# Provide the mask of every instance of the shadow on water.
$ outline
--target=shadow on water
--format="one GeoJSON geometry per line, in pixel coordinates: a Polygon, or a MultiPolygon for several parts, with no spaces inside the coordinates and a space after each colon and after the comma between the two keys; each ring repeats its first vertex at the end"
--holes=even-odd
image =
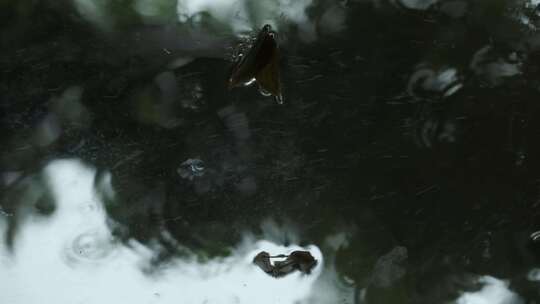
{"type": "Polygon", "coordinates": [[[0,283],[12,303],[32,303],[45,298],[56,303],[122,301],[160,303],[179,301],[190,303],[296,303],[530,303],[540,298],[538,272],[540,237],[530,236],[539,229],[539,143],[539,74],[538,11],[536,1],[432,1],[410,0],[265,2],[233,1],[157,1],[76,1],[6,1],[0,4],[1,24],[0,86],[2,139],[0,227],[5,239],[0,258],[9,271],[0,274],[0,283]],[[247,40],[266,22],[279,32],[281,88],[285,102],[282,106],[258,93],[257,87],[226,88],[236,43],[247,40]],[[323,262],[314,274],[275,279],[257,271],[251,260],[258,251],[289,251],[309,247],[323,262]],[[42,285],[45,273],[56,276],[59,285],[42,285]],[[34,296],[14,287],[23,282],[37,291],[34,296]],[[73,288],[73,293],[63,295],[56,290],[73,288]]]}

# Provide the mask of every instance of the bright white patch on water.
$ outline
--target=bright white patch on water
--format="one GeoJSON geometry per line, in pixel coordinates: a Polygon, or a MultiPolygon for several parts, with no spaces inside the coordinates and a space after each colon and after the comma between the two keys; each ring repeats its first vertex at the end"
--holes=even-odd
{"type": "Polygon", "coordinates": [[[107,0],[73,0],[75,8],[81,16],[95,25],[104,30],[109,30],[112,26],[112,21],[108,15],[106,10],[106,6],[107,0]]]}
{"type": "Polygon", "coordinates": [[[472,292],[465,292],[457,299],[456,304],[521,304],[525,302],[522,299],[508,288],[508,283],[506,282],[490,276],[483,276],[477,280],[479,283],[484,284],[480,290],[472,292]]]}
{"type": "Polygon", "coordinates": [[[413,9],[424,10],[428,8],[432,5],[439,1],[437,0],[397,0],[402,3],[401,4],[410,9],[413,9]]]}
{"type": "Polygon", "coordinates": [[[535,25],[532,23],[529,17],[523,14],[521,14],[520,13],[519,18],[521,22],[521,23],[527,26],[531,29],[533,30],[536,29],[535,25]]]}
{"type": "Polygon", "coordinates": [[[436,69],[425,64],[419,64],[415,72],[411,76],[408,83],[407,90],[410,95],[413,96],[419,97],[418,95],[421,91],[434,92],[440,93],[444,98],[452,95],[461,89],[464,85],[460,82],[460,78],[457,69],[448,67],[436,69]]]}
{"type": "Polygon", "coordinates": [[[534,268],[530,270],[527,276],[527,278],[529,281],[540,282],[540,268],[534,268]]]}
{"type": "MultiPolygon", "coordinates": [[[[83,303],[87,304],[120,303],[140,304],[155,303],[173,304],[218,303],[260,304],[271,303],[300,303],[314,296],[317,291],[313,290],[314,283],[321,274],[324,262],[321,252],[316,246],[306,247],[319,262],[311,275],[294,273],[280,279],[271,278],[252,263],[253,257],[262,250],[277,254],[302,249],[297,246],[282,246],[266,240],[247,240],[232,250],[232,254],[225,258],[217,258],[204,263],[198,262],[195,257],[182,259],[177,258],[152,275],[144,274],[142,268],[147,267],[154,251],[134,240],[127,246],[114,240],[106,223],[106,213],[102,202],[94,191],[95,169],[87,166],[76,160],[63,160],[53,162],[44,169],[44,175],[55,197],[56,209],[50,217],[31,215],[29,220],[21,225],[16,237],[12,255],[6,250],[4,240],[0,238],[0,292],[2,303],[17,304],[36,304],[47,303],[64,304],[83,303]]],[[[5,237],[6,219],[0,219],[0,234],[5,237]]],[[[330,293],[334,287],[323,282],[317,285],[330,293]]],[[[113,188],[107,187],[106,196],[114,196],[113,188]]],[[[110,178],[104,178],[100,183],[110,183],[110,178]]]]}
{"type": "Polygon", "coordinates": [[[161,17],[159,16],[167,12],[163,9],[171,5],[171,0],[135,0],[134,4],[134,8],[141,16],[146,17],[161,17]]]}
{"type": "Polygon", "coordinates": [[[218,21],[231,27],[233,31],[237,33],[258,29],[267,23],[273,26],[277,30],[280,23],[284,22],[297,24],[306,38],[313,37],[314,33],[313,26],[306,13],[306,9],[311,5],[312,0],[299,0],[295,1],[289,0],[261,1],[239,0],[178,0],[177,5],[177,13],[180,22],[192,21],[197,22],[201,13],[206,13],[210,15],[218,21]]]}
{"type": "Polygon", "coordinates": [[[518,11],[515,16],[523,25],[527,26],[530,30],[535,31],[537,30],[537,23],[528,16],[528,13],[533,12],[534,12],[536,16],[540,16],[540,15],[537,8],[540,3],[540,0],[526,0],[522,2],[523,8],[523,10],[518,11]]]}
{"type": "Polygon", "coordinates": [[[469,67],[474,71],[476,75],[486,80],[492,86],[496,85],[502,82],[504,78],[514,76],[520,74],[522,63],[515,58],[512,58],[514,54],[511,54],[510,58],[493,58],[491,54],[492,50],[492,46],[485,46],[480,49],[474,54],[469,67]]]}
{"type": "MultiPolygon", "coordinates": [[[[309,41],[316,39],[315,23],[309,19],[306,11],[311,5],[314,0],[276,0],[262,1],[240,0],[135,0],[132,7],[143,20],[170,23],[171,7],[176,7],[176,15],[179,22],[199,26],[198,22],[207,17],[213,18],[211,24],[216,25],[222,24],[224,29],[229,29],[236,34],[260,29],[264,24],[270,24],[279,32],[279,24],[297,24],[302,40],[309,41]]],[[[74,5],[79,14],[85,19],[103,30],[111,30],[114,26],[117,19],[121,17],[116,12],[110,11],[108,0],[73,0],[74,5]]],[[[330,33],[342,30],[345,22],[345,13],[337,6],[327,10],[330,14],[323,18],[323,30],[330,33]]],[[[199,25],[205,27],[204,23],[199,25]]]]}

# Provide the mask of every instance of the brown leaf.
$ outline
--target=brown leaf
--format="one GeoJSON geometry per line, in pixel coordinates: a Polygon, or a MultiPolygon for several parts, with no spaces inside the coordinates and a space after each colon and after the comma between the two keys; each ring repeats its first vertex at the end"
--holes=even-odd
{"type": "Polygon", "coordinates": [[[272,95],[279,104],[283,102],[281,91],[279,70],[279,51],[276,39],[277,34],[272,30],[270,25],[265,25],[260,31],[254,44],[245,55],[240,57],[233,67],[229,79],[229,88],[248,85],[255,81],[259,86],[261,93],[265,95],[272,95]]]}
{"type": "Polygon", "coordinates": [[[264,251],[262,251],[253,259],[253,263],[254,263],[260,267],[264,272],[268,273],[272,273],[273,269],[273,266],[270,261],[270,257],[268,253],[264,251]]]}
{"type": "Polygon", "coordinates": [[[262,251],[254,258],[253,262],[261,268],[265,272],[275,277],[281,277],[293,272],[293,271],[297,270],[308,275],[318,262],[308,251],[294,251],[289,255],[284,255],[270,256],[266,251],[262,251]],[[286,260],[275,262],[273,266],[270,261],[271,258],[282,258],[286,256],[286,260]]]}

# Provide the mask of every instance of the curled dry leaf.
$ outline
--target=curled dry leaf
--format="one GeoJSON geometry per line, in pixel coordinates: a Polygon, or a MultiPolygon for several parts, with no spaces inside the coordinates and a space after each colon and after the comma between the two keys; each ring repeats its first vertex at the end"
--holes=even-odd
{"type": "Polygon", "coordinates": [[[288,255],[284,255],[270,256],[268,252],[263,251],[255,256],[253,263],[255,264],[265,272],[274,277],[281,277],[293,272],[293,271],[297,270],[305,274],[309,274],[313,268],[317,265],[317,260],[307,251],[294,251],[288,255]],[[282,261],[276,261],[273,265],[271,262],[271,258],[287,258],[282,261]]]}

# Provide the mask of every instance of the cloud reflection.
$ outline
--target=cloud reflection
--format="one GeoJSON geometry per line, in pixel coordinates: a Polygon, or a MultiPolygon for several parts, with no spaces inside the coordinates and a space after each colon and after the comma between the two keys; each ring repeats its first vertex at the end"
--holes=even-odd
{"type": "Polygon", "coordinates": [[[407,8],[412,9],[424,10],[427,9],[438,1],[439,0],[399,0],[400,3],[407,8]]]}
{"type": "MultiPolygon", "coordinates": [[[[283,234],[294,234],[294,230],[283,230],[270,221],[263,223],[261,227],[267,240],[257,240],[247,237],[233,249],[228,257],[212,259],[202,264],[195,255],[182,258],[174,258],[165,264],[155,267],[149,265],[157,252],[131,239],[127,245],[115,240],[107,224],[107,215],[100,197],[94,187],[96,170],[77,160],[61,160],[50,163],[42,173],[55,200],[56,207],[51,216],[31,215],[20,228],[12,251],[8,251],[4,241],[0,248],[0,293],[3,303],[16,304],[53,303],[57,304],[146,303],[166,304],[171,303],[193,304],[212,303],[264,304],[269,303],[353,303],[355,285],[341,278],[334,267],[332,251],[324,260],[319,247],[282,246],[269,240],[283,239],[283,234]],[[280,279],[272,278],[251,263],[253,257],[262,250],[275,254],[288,252],[308,249],[319,262],[312,274],[307,276],[297,272],[280,279]]],[[[488,276],[477,279],[483,286],[480,290],[464,293],[456,300],[455,304],[522,304],[522,299],[509,289],[507,282],[488,276]]],[[[347,237],[340,234],[327,238],[326,246],[334,250],[348,243],[347,237]]],[[[115,195],[110,183],[110,175],[99,180],[109,199],[115,195]]],[[[7,226],[4,218],[0,217],[0,233],[5,236],[7,226]]]]}
{"type": "Polygon", "coordinates": [[[295,1],[285,0],[263,1],[233,0],[179,0],[177,3],[177,9],[178,17],[180,22],[185,22],[203,13],[208,13],[213,17],[221,22],[230,26],[234,32],[250,31],[254,28],[259,28],[262,24],[269,23],[275,28],[278,28],[280,21],[286,21],[301,25],[306,25],[309,21],[305,10],[311,5],[312,0],[301,0],[295,1]]]}
{"type": "Polygon", "coordinates": [[[490,276],[484,276],[478,279],[478,282],[484,284],[482,288],[478,291],[472,292],[466,292],[457,299],[456,304],[520,304],[524,303],[522,299],[508,288],[508,283],[506,282],[490,276]]]}
{"type": "MultiPolygon", "coordinates": [[[[302,248],[295,246],[281,246],[266,240],[247,240],[232,250],[232,254],[225,258],[217,258],[204,263],[198,262],[195,256],[183,259],[177,258],[149,274],[144,272],[154,254],[151,249],[135,241],[127,245],[115,241],[106,223],[107,219],[103,204],[93,187],[96,170],[76,160],[62,160],[52,162],[43,171],[55,198],[56,210],[50,217],[33,216],[22,226],[12,255],[4,247],[0,247],[0,263],[3,269],[0,275],[0,282],[3,303],[17,304],[48,303],[184,303],[297,303],[311,296],[314,283],[320,275],[324,264],[321,251],[314,245],[307,248],[320,263],[309,277],[296,272],[281,279],[275,279],[267,275],[251,263],[253,257],[262,250],[274,253],[285,253],[302,248]]],[[[5,235],[5,222],[0,220],[0,231],[5,235]]]]}
{"type": "MultiPolygon", "coordinates": [[[[287,0],[256,1],[244,0],[137,0],[128,1],[124,11],[120,12],[111,10],[111,2],[100,0],[72,0],[79,15],[101,29],[107,31],[113,29],[118,21],[131,9],[144,23],[171,24],[171,15],[182,24],[197,25],[197,27],[216,26],[225,31],[231,31],[236,34],[260,28],[263,24],[268,23],[278,30],[281,24],[296,24],[300,30],[302,39],[311,40],[315,38],[315,23],[307,16],[307,10],[312,4],[313,0],[299,0],[295,1],[287,0]]],[[[329,9],[331,20],[326,20],[325,29],[331,32],[341,28],[345,17],[342,11],[334,9],[329,9]]]]}

